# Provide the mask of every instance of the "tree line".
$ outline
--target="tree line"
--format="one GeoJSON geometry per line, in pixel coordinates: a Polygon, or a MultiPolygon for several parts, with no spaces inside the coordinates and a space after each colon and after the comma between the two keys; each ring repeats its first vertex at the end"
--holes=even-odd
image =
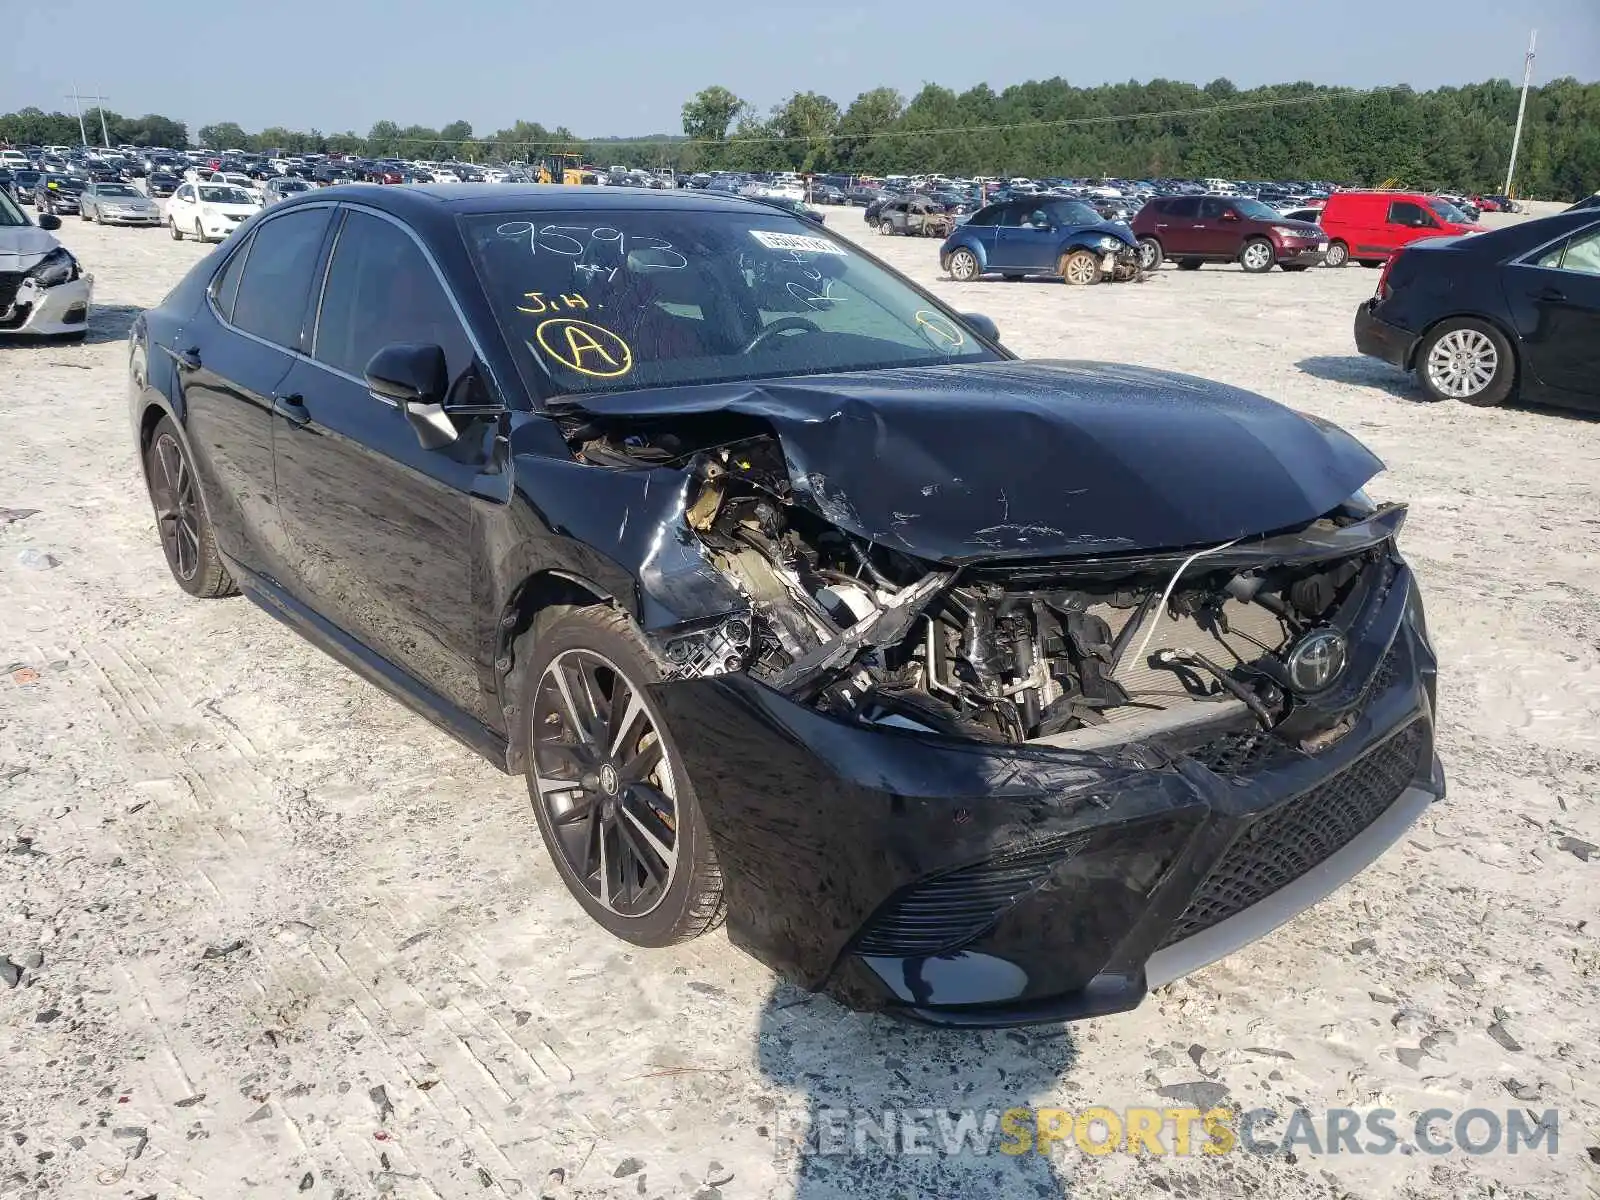
{"type": "MultiPolygon", "coordinates": [[[[1015,84],[998,92],[983,84],[960,93],[930,83],[908,99],[886,86],[863,92],[845,106],[815,91],[797,92],[765,113],[722,86],[707,87],[682,105],[682,134],[596,139],[522,120],[491,134],[476,134],[465,120],[434,128],[379,120],[366,134],[268,128],[252,134],[230,121],[196,130],[197,143],[210,147],[477,161],[552,160],[572,154],[594,163],[687,170],[785,170],[863,174],[937,171],[952,175],[1310,179],[1367,184],[1396,180],[1408,186],[1494,193],[1503,183],[1518,103],[1518,88],[1505,79],[1418,92],[1404,86],[1360,92],[1295,82],[1241,90],[1224,78],[1201,86],[1160,79],[1084,88],[1058,78],[1015,84]]],[[[1600,85],[1568,78],[1530,89],[1515,189],[1520,195],[1572,200],[1600,188],[1600,85]]],[[[0,142],[74,145],[79,140],[77,115],[30,108],[0,116],[0,142]]],[[[186,146],[190,134],[184,124],[155,114],[134,118],[106,112],[106,128],[114,144],[186,146]]],[[[83,114],[91,142],[99,140],[101,113],[83,114]]]]}

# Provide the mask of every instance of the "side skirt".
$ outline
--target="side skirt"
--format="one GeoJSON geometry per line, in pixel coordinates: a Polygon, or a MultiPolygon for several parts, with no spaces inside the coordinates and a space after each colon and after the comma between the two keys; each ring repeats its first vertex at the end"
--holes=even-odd
{"type": "Polygon", "coordinates": [[[409,674],[315,612],[272,581],[228,559],[227,566],[244,596],[340,663],[373,684],[505,772],[510,773],[507,739],[436,693],[409,674]]]}

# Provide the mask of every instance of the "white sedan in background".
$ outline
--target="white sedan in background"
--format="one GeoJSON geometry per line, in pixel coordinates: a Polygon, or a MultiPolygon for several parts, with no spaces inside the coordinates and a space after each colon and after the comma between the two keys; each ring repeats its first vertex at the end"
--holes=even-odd
{"type": "Polygon", "coordinates": [[[232,185],[207,183],[185,183],[176,190],[166,205],[167,224],[175,241],[191,235],[200,242],[225,240],[238,225],[256,213],[263,205],[257,192],[232,185]]]}

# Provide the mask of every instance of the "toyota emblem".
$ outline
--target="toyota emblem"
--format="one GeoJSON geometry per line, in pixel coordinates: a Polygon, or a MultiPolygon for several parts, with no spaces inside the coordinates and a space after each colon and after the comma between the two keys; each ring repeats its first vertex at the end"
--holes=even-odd
{"type": "Polygon", "coordinates": [[[1320,692],[1332,685],[1343,674],[1347,661],[1347,649],[1345,637],[1334,629],[1320,629],[1309,633],[1297,643],[1288,656],[1287,663],[1289,682],[1295,691],[1305,694],[1320,692]]]}

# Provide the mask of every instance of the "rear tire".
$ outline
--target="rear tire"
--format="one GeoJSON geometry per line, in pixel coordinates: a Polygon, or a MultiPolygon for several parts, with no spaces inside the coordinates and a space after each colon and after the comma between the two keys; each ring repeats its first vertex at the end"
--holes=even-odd
{"type": "Polygon", "coordinates": [[[146,480],[165,557],[175,580],[189,595],[204,599],[219,598],[238,591],[216,547],[213,528],[206,512],[198,481],[173,421],[165,416],[157,425],[145,454],[146,480]]]}
{"type": "Polygon", "coordinates": [[[1492,324],[1469,318],[1453,318],[1442,322],[1427,334],[1416,351],[1415,372],[1419,383],[1429,398],[1434,401],[1455,400],[1477,407],[1493,407],[1504,403],[1511,393],[1516,378],[1516,362],[1513,349],[1504,334],[1492,324]]]}
{"type": "Polygon", "coordinates": [[[1184,271],[1195,271],[1200,269],[1204,261],[1197,259],[1182,259],[1177,261],[1177,269],[1184,271]]]}
{"type": "Polygon", "coordinates": [[[1325,257],[1324,265],[1331,268],[1343,268],[1349,260],[1349,249],[1346,243],[1335,239],[1330,245],[1325,257]]]}
{"type": "Polygon", "coordinates": [[[1087,250],[1079,249],[1062,256],[1057,265],[1057,272],[1069,286],[1087,286],[1098,282],[1100,277],[1099,261],[1096,255],[1087,250]]]}
{"type": "Polygon", "coordinates": [[[1164,251],[1159,241],[1152,237],[1139,238],[1140,267],[1146,271],[1154,271],[1160,268],[1164,260],[1164,251]]]}
{"type": "Polygon", "coordinates": [[[627,615],[604,605],[546,610],[515,643],[519,736],[526,735],[525,773],[541,837],[564,883],[590,917],[615,936],[639,946],[658,947],[692,939],[717,926],[726,912],[721,869],[688,772],[648,689],[662,676],[627,615]],[[622,729],[611,721],[613,702],[623,705],[622,729]]]}

